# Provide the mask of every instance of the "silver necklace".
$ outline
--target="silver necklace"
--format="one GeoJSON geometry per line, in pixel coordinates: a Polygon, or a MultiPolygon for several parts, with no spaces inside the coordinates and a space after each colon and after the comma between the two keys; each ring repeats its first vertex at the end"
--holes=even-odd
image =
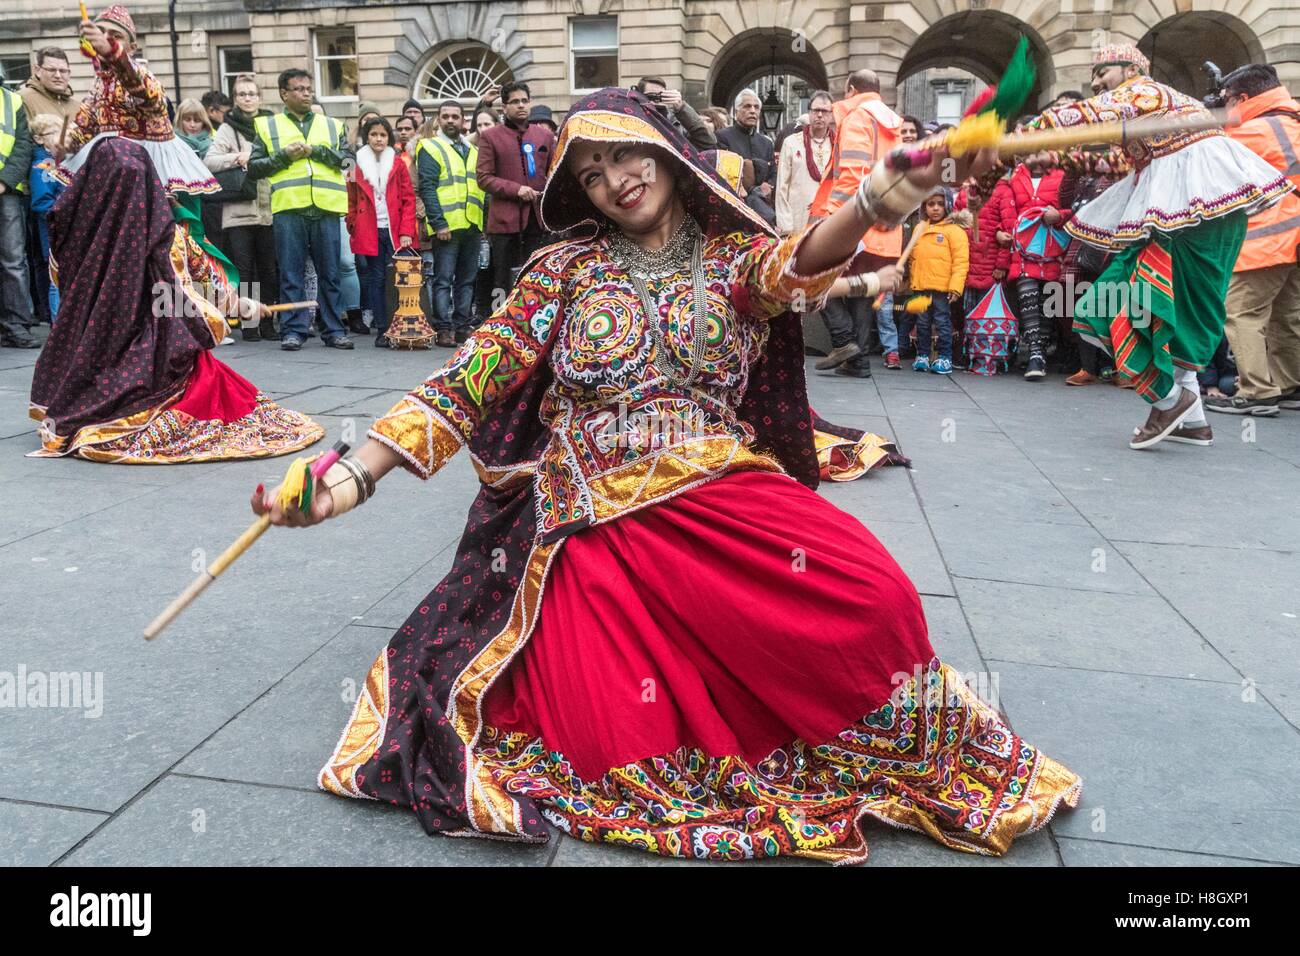
{"type": "Polygon", "coordinates": [[[706,309],[706,288],[702,257],[702,245],[698,223],[687,214],[678,228],[660,250],[649,251],[641,248],[619,231],[609,235],[609,250],[618,265],[626,271],[641,301],[644,317],[654,348],[652,363],[659,372],[671,380],[686,385],[695,381],[701,369],[708,335],[708,321],[706,309]],[[680,272],[689,255],[691,265],[692,331],[692,353],[689,367],[684,372],[674,362],[660,326],[658,308],[648,289],[647,279],[667,277],[680,272]]]}

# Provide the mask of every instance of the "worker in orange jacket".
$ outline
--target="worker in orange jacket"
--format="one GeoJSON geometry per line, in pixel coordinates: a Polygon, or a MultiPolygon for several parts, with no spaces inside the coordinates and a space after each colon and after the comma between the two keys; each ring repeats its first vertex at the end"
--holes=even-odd
{"type": "MultiPolygon", "coordinates": [[[[902,118],[881,101],[879,80],[873,71],[864,69],[852,73],[845,82],[845,97],[833,106],[837,132],[829,171],[823,178],[810,209],[810,222],[826,217],[851,200],[859,184],[887,153],[901,144],[899,136],[902,118]]],[[[866,350],[870,325],[869,304],[865,299],[845,298],[828,300],[822,315],[831,335],[832,352],[817,364],[819,368],[835,367],[837,374],[865,378],[871,376],[866,350]]],[[[869,229],[863,238],[860,253],[849,272],[873,272],[897,260],[902,250],[902,230],[901,226],[888,230],[869,229]]]]}
{"type": "MultiPolygon", "coordinates": [[[[1226,332],[1240,375],[1239,391],[1232,397],[1208,397],[1204,404],[1209,411],[1272,417],[1282,408],[1300,410],[1300,267],[1297,263],[1297,248],[1300,244],[1300,194],[1293,190],[1275,205],[1251,216],[1226,297],[1226,332]]],[[[1227,133],[1267,161],[1287,177],[1296,189],[1300,188],[1300,106],[1281,85],[1273,66],[1252,63],[1235,71],[1223,80],[1225,102],[1242,123],[1228,127],[1227,133]]]]}

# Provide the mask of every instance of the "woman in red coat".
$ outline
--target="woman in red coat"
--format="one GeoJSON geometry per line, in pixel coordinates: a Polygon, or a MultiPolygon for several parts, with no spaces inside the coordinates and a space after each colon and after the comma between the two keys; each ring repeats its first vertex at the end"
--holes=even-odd
{"type": "Polygon", "coordinates": [[[382,348],[390,347],[385,335],[389,322],[385,291],[385,277],[395,249],[412,248],[417,239],[414,190],[405,164],[400,162],[392,145],[394,132],[386,119],[377,116],[363,126],[362,137],[367,145],[358,150],[357,162],[347,178],[348,201],[347,226],[360,280],[362,308],[370,311],[376,332],[375,345],[382,348]]]}
{"type": "Polygon", "coordinates": [[[1030,156],[1014,170],[1010,179],[1010,200],[1002,205],[1002,230],[1012,236],[1011,280],[1015,282],[1020,318],[1020,366],[1026,368],[1024,376],[1027,380],[1043,379],[1046,373],[1046,357],[1052,337],[1054,316],[1043,319],[1043,282],[1056,282],[1060,279],[1061,261],[1068,238],[1062,228],[1072,214],[1070,208],[1062,206],[1059,193],[1063,170],[1049,167],[1052,154],[1041,152],[1030,156]]]}

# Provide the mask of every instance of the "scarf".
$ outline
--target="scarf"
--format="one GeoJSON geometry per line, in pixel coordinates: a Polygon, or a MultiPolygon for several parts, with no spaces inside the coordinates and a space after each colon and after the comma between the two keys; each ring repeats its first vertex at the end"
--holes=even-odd
{"type": "Polygon", "coordinates": [[[254,121],[257,116],[273,116],[270,110],[259,108],[254,114],[247,113],[236,107],[234,107],[227,112],[225,122],[231,126],[241,138],[250,142],[256,142],[256,136],[254,128],[254,121]]]}
{"type": "Polygon", "coordinates": [[[382,154],[377,158],[373,150],[368,145],[357,152],[357,166],[367,182],[372,186],[376,196],[386,195],[387,182],[395,161],[396,153],[392,147],[386,147],[382,154]]]}
{"type": "MultiPolygon", "coordinates": [[[[803,135],[805,158],[808,174],[814,182],[821,182],[825,170],[818,170],[814,159],[812,138],[810,126],[803,126],[803,135]]],[[[835,131],[832,127],[828,129],[826,139],[831,151],[828,155],[827,163],[829,167],[830,157],[834,153],[835,131]]]]}
{"type": "Polygon", "coordinates": [[[187,134],[180,130],[179,123],[175,131],[177,137],[187,144],[197,155],[200,159],[204,158],[212,143],[212,132],[205,128],[196,134],[187,134]]]}

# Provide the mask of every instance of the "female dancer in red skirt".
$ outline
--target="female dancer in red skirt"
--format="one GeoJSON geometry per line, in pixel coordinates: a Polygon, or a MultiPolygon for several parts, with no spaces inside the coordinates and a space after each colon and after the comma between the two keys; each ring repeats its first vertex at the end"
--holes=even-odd
{"type": "MultiPolygon", "coordinates": [[[[804,383],[801,331],[790,304],[817,306],[869,227],[901,220],[939,177],[940,162],[901,178],[879,166],[853,202],[799,234],[780,241],[645,98],[625,90],[605,90],[576,103],[560,132],[540,210],[547,229],[583,235],[538,251],[504,305],[440,369],[375,424],[364,447],[326,473],[308,514],[271,505],[274,523],[300,527],[340,515],[374,494],[376,480],[398,465],[425,479],[466,444],[482,482],[453,568],[381,651],[319,784],[333,793],[409,806],[429,833],[542,841],[549,822],[571,836],[690,858],[736,859],[793,854],[842,863],[866,859],[865,817],[922,831],[954,849],[1000,855],[1017,835],[1042,827],[1061,803],[1077,804],[1080,778],[1020,739],[933,654],[917,590],[869,530],[813,492],[818,468],[804,383]]],[[[263,514],[272,498],[253,495],[253,510],[263,514]]]]}

